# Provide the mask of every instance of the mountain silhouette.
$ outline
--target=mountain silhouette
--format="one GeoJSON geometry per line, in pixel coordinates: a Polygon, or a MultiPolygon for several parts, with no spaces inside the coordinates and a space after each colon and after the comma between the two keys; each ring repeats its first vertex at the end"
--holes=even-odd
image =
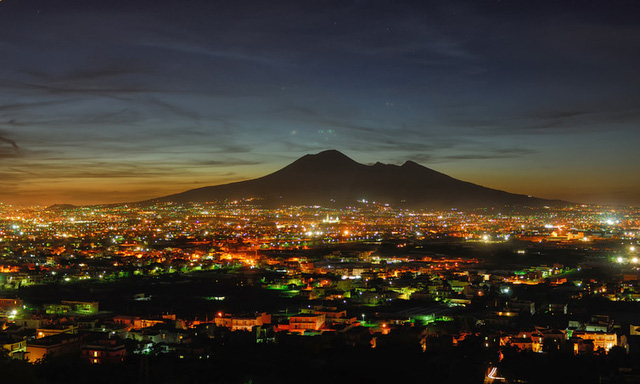
{"type": "Polygon", "coordinates": [[[336,150],[328,150],[319,153],[306,155],[274,173],[255,179],[227,184],[199,188],[142,202],[148,204],[164,202],[186,203],[191,202],[208,202],[249,198],[256,198],[258,203],[266,207],[294,205],[348,206],[362,200],[412,208],[442,209],[447,208],[474,208],[489,207],[557,205],[564,202],[530,197],[489,188],[456,179],[418,164],[410,160],[399,166],[380,163],[365,165],[357,162],[336,150]]]}

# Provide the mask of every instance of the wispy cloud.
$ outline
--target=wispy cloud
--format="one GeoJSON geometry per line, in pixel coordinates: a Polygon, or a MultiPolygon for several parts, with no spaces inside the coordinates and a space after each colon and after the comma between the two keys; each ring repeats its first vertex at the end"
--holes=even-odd
{"type": "Polygon", "coordinates": [[[19,148],[15,141],[9,139],[1,135],[0,136],[0,142],[8,144],[13,147],[16,151],[20,149],[19,148]]]}

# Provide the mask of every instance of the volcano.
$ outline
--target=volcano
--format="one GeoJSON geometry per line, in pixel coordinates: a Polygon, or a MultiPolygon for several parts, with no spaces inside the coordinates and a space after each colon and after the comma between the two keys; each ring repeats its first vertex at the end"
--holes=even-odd
{"type": "Polygon", "coordinates": [[[568,204],[557,200],[549,200],[523,195],[510,193],[459,180],[408,160],[402,165],[377,163],[373,165],[360,164],[337,150],[329,150],[314,154],[306,155],[274,173],[255,179],[221,185],[204,187],[146,201],[140,203],[149,204],[166,202],[185,203],[199,203],[243,199],[252,199],[264,207],[274,207],[286,205],[315,205],[331,207],[352,206],[358,201],[374,202],[415,209],[448,209],[453,208],[464,209],[490,207],[521,206],[538,206],[568,204]]]}

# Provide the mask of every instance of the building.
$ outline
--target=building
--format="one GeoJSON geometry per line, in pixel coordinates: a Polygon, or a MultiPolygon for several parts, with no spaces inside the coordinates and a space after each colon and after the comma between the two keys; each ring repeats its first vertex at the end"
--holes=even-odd
{"type": "Polygon", "coordinates": [[[290,331],[295,332],[303,332],[307,330],[319,330],[323,328],[326,321],[326,314],[298,314],[290,317],[289,322],[289,327],[290,331]]]}
{"type": "Polygon", "coordinates": [[[20,299],[0,298],[0,310],[5,310],[5,311],[22,308],[24,302],[20,299]]]}
{"type": "Polygon", "coordinates": [[[4,334],[0,334],[0,347],[6,350],[9,357],[14,358],[18,358],[22,354],[26,352],[26,347],[27,343],[26,341],[26,337],[22,336],[15,335],[15,337],[11,337],[14,335],[4,334]]]}
{"type": "Polygon", "coordinates": [[[57,325],[55,326],[49,326],[41,328],[37,328],[36,333],[36,339],[47,337],[59,334],[78,334],[78,327],[74,325],[57,325]]]}
{"type": "Polygon", "coordinates": [[[57,355],[55,356],[70,354],[79,353],[81,344],[81,338],[76,334],[65,334],[64,333],[41,338],[27,342],[26,350],[27,354],[27,360],[31,362],[36,362],[47,356],[57,355]]]}
{"type": "Polygon", "coordinates": [[[584,340],[592,340],[594,350],[602,349],[608,352],[612,347],[618,344],[617,334],[613,333],[597,332],[585,332],[577,331],[572,334],[573,337],[578,337],[584,340]]]}
{"type": "Polygon", "coordinates": [[[99,302],[70,301],[61,301],[61,304],[50,304],[46,305],[46,314],[61,314],[72,313],[82,315],[87,315],[96,314],[99,309],[99,302]]]}
{"type": "Polygon", "coordinates": [[[163,323],[166,319],[146,319],[135,316],[119,315],[113,317],[113,323],[120,325],[124,325],[131,329],[139,329],[151,327],[156,324],[163,323]]]}
{"type": "Polygon", "coordinates": [[[229,329],[233,331],[242,330],[250,331],[256,326],[260,326],[271,323],[271,315],[266,313],[261,313],[253,315],[237,316],[233,316],[229,315],[225,316],[221,315],[215,318],[215,322],[216,326],[220,327],[224,327],[229,329]]]}
{"type": "Polygon", "coordinates": [[[66,305],[70,307],[72,312],[80,314],[89,315],[97,313],[99,310],[99,302],[70,301],[64,301],[64,300],[60,302],[62,305],[66,305]]]}
{"type": "Polygon", "coordinates": [[[100,364],[109,363],[113,364],[123,362],[126,355],[126,349],[124,343],[115,339],[102,339],[91,343],[82,345],[81,350],[81,358],[90,362],[93,364],[100,364]]]}
{"type": "Polygon", "coordinates": [[[341,310],[334,307],[323,307],[319,306],[314,308],[304,309],[301,310],[301,314],[325,315],[326,326],[332,325],[347,324],[353,324],[357,322],[357,317],[347,317],[347,313],[346,310],[341,310]]]}
{"type": "Polygon", "coordinates": [[[528,350],[534,352],[542,352],[543,340],[543,335],[537,332],[533,331],[534,332],[520,332],[517,336],[509,338],[509,343],[514,346],[518,348],[522,351],[528,350]]]}
{"type": "Polygon", "coordinates": [[[52,320],[48,318],[38,317],[32,318],[23,318],[15,319],[14,322],[17,326],[23,327],[27,329],[36,329],[44,327],[48,325],[52,324],[52,320]]]}

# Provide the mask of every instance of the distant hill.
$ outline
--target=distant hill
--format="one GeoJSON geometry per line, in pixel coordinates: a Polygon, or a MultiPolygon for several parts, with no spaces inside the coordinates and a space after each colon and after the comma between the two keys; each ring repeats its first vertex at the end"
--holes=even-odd
{"type": "Polygon", "coordinates": [[[58,211],[69,210],[73,209],[80,208],[79,206],[68,204],[55,204],[46,208],[46,210],[51,211],[58,211]]]}
{"type": "Polygon", "coordinates": [[[299,205],[343,206],[352,205],[358,200],[372,201],[410,208],[431,208],[435,209],[456,208],[462,209],[488,207],[519,206],[535,206],[569,204],[555,200],[548,200],[516,194],[489,188],[456,179],[418,164],[409,160],[400,166],[378,163],[369,166],[357,162],[336,150],[329,150],[316,154],[306,155],[278,171],[256,179],[215,186],[202,187],[175,194],[141,202],[143,204],[151,204],[159,202],[210,202],[227,199],[258,198],[262,206],[299,205]]]}

